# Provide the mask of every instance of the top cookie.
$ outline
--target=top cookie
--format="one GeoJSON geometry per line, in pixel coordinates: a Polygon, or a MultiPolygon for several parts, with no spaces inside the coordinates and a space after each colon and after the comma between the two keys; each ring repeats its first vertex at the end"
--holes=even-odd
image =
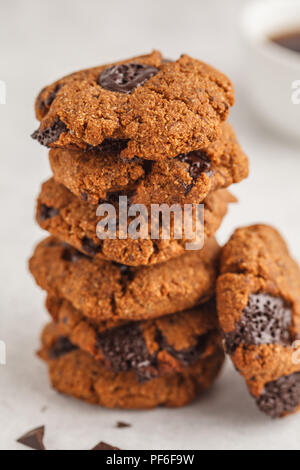
{"type": "Polygon", "coordinates": [[[73,148],[78,147],[83,149],[105,145],[107,139],[120,140],[123,147],[121,155],[126,158],[137,156],[145,159],[156,160],[175,157],[182,153],[204,148],[220,135],[220,123],[227,118],[229,107],[234,103],[233,86],[227,77],[207,64],[183,54],[177,61],[171,62],[164,61],[159,51],[154,51],[150,54],[133,58],[112,64],[97,67],[77,72],[63,78],[42,90],[36,99],[36,114],[41,123],[39,128],[32,136],[41,143],[49,147],[73,148]]]}
{"type": "Polygon", "coordinates": [[[220,326],[224,336],[226,350],[230,355],[237,369],[245,379],[250,392],[255,398],[260,409],[273,417],[283,416],[300,408],[300,367],[299,360],[294,360],[293,340],[300,338],[300,268],[291,257],[284,241],[280,235],[274,228],[264,225],[255,225],[248,227],[237,229],[222,251],[221,262],[221,273],[217,283],[217,303],[220,326]]]}

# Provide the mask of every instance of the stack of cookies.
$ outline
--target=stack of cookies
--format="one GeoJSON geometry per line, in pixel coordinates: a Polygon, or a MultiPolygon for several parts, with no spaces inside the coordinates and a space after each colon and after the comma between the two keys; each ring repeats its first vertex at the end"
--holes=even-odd
{"type": "Polygon", "coordinates": [[[38,285],[47,292],[46,304],[53,321],[43,330],[40,356],[48,363],[52,385],[59,391],[93,403],[109,407],[148,408],[160,405],[181,407],[212,384],[221,368],[224,358],[218,325],[215,296],[220,249],[214,237],[231,202],[236,199],[225,189],[248,175],[248,162],[237,141],[233,129],[226,121],[229,109],[234,100],[232,85],[226,76],[209,66],[185,55],[173,62],[163,59],[159,52],[155,51],[150,54],[78,72],[65,77],[42,90],[36,101],[36,114],[41,123],[33,138],[50,149],[49,156],[53,177],[43,184],[38,200],[36,218],[40,226],[52,234],[37,246],[30,262],[30,269],[38,285]],[[151,209],[152,205],[204,205],[204,247],[196,250],[185,250],[189,235],[177,237],[176,218],[171,218],[169,238],[164,237],[160,226],[158,238],[152,238],[150,223],[143,238],[126,238],[121,227],[120,196],[127,196],[126,210],[135,203],[151,209]],[[96,209],[107,203],[115,210],[115,236],[100,238],[97,230],[102,217],[96,209]]]}

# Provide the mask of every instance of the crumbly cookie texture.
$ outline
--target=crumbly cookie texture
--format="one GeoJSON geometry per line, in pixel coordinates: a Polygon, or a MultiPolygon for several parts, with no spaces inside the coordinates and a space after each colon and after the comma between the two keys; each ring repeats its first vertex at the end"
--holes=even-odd
{"type": "MultiPolygon", "coordinates": [[[[186,244],[190,237],[183,236],[181,240],[174,237],[173,222],[171,226],[171,239],[162,239],[162,231],[159,239],[152,239],[150,225],[148,237],[135,239],[129,238],[121,239],[118,228],[116,239],[108,238],[104,240],[99,239],[96,231],[98,222],[103,218],[96,216],[97,207],[80,200],[62,185],[51,179],[44,183],[38,199],[36,215],[36,220],[41,227],[60,239],[70,244],[85,254],[122,263],[133,266],[156,264],[184,254],[186,244]]],[[[226,189],[213,192],[204,200],[204,235],[205,239],[214,235],[227,212],[228,205],[236,200],[226,189]]]]}
{"type": "Polygon", "coordinates": [[[110,139],[125,142],[126,146],[120,154],[125,158],[140,157],[145,159],[158,160],[174,157],[180,154],[203,148],[220,136],[220,123],[227,118],[229,108],[234,102],[233,86],[227,77],[209,65],[185,55],[173,62],[164,61],[157,50],[148,55],[136,57],[115,63],[77,72],[63,78],[42,90],[36,101],[36,114],[41,123],[39,128],[32,136],[41,143],[49,147],[77,147],[82,148],[97,147],[110,139]],[[110,75],[110,87],[103,79],[103,73],[106,77],[112,66],[116,66],[110,75]],[[123,82],[130,90],[119,90],[115,85],[123,82]],[[150,73],[144,72],[147,65],[150,73]]]}
{"type": "Polygon", "coordinates": [[[180,372],[156,378],[143,383],[138,382],[134,372],[125,372],[115,373],[105,368],[102,364],[87,353],[76,348],[63,336],[59,326],[52,324],[46,326],[42,338],[42,347],[38,355],[47,362],[49,369],[49,375],[53,387],[60,392],[80,399],[90,403],[99,405],[109,408],[142,409],[152,408],[157,406],[176,407],[183,406],[193,400],[198,394],[212,385],[222,366],[224,359],[223,352],[217,345],[213,354],[206,358],[201,359],[194,364],[185,368],[180,372]]]}
{"type": "Polygon", "coordinates": [[[181,155],[176,158],[153,162],[140,159],[125,160],[120,158],[120,149],[112,144],[101,151],[92,150],[85,152],[81,150],[59,149],[51,149],[49,155],[50,162],[55,180],[63,185],[80,198],[94,204],[115,198],[120,193],[129,196],[132,203],[152,204],[157,203],[178,204],[201,203],[210,192],[239,182],[248,176],[248,160],[237,141],[233,129],[228,123],[223,123],[221,137],[202,151],[196,151],[181,155]]]}
{"type": "Polygon", "coordinates": [[[300,329],[300,268],[291,257],[286,243],[274,228],[266,225],[254,225],[237,229],[222,251],[220,267],[221,274],[217,282],[217,305],[220,324],[224,337],[226,350],[230,355],[236,368],[245,379],[250,392],[255,398],[260,409],[272,417],[280,417],[298,410],[300,406],[300,363],[294,355],[298,353],[293,347],[293,341],[299,337],[300,329]]]}
{"type": "Polygon", "coordinates": [[[53,295],[67,299],[86,316],[99,320],[116,319],[138,320],[162,316],[191,308],[210,299],[214,293],[219,252],[219,247],[215,239],[208,239],[203,249],[198,251],[188,251],[183,255],[167,262],[147,267],[131,267],[86,256],[75,249],[53,237],[49,237],[38,244],[29,263],[30,270],[39,286],[53,295]]]}
{"type": "Polygon", "coordinates": [[[73,307],[71,303],[63,299],[47,296],[47,307],[49,312],[58,324],[64,335],[72,343],[88,353],[96,359],[102,361],[106,367],[116,373],[134,370],[137,379],[141,382],[160,376],[181,371],[185,367],[191,365],[213,353],[217,344],[221,345],[217,321],[215,302],[211,302],[190,310],[162,317],[157,319],[138,322],[131,322],[123,324],[107,325],[107,322],[93,322],[73,307]]]}

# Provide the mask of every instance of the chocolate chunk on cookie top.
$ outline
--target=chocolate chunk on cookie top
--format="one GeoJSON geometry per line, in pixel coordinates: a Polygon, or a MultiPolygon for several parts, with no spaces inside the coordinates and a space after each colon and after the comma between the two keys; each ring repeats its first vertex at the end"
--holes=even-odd
{"type": "Polygon", "coordinates": [[[141,85],[158,72],[157,68],[149,65],[145,65],[133,62],[128,64],[122,64],[107,68],[102,72],[100,74],[97,81],[100,86],[108,90],[113,91],[125,93],[131,93],[136,87],[141,85]]]}
{"type": "Polygon", "coordinates": [[[220,124],[225,120],[234,101],[232,84],[227,77],[207,64],[183,54],[178,60],[171,62],[164,61],[159,52],[155,51],[150,54],[129,59],[113,64],[96,67],[71,74],[43,89],[36,100],[36,114],[41,123],[39,128],[32,136],[42,144],[50,147],[71,148],[78,147],[84,149],[101,146],[106,140],[126,142],[126,147],[122,149],[121,156],[127,158],[138,157],[151,160],[159,160],[175,157],[196,150],[203,149],[220,135],[220,124]]]}
{"type": "Polygon", "coordinates": [[[217,301],[218,315],[226,349],[233,361],[236,368],[245,379],[250,392],[255,398],[260,409],[272,417],[280,417],[295,411],[300,407],[300,365],[294,359],[293,341],[299,337],[300,331],[300,268],[291,257],[286,244],[280,235],[274,228],[264,225],[255,225],[236,230],[222,251],[220,269],[221,273],[217,281],[217,301]]]}

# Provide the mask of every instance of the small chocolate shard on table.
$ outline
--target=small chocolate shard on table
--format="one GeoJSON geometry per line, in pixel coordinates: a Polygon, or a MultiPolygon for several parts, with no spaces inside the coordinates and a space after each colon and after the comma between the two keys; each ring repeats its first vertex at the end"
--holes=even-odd
{"type": "Polygon", "coordinates": [[[131,427],[131,424],[125,422],[119,421],[116,423],[116,427],[119,428],[124,428],[131,427]]]}
{"type": "Polygon", "coordinates": [[[90,450],[120,450],[119,448],[112,446],[111,445],[106,443],[102,441],[101,441],[92,449],[90,450]]]}
{"type": "Polygon", "coordinates": [[[44,432],[45,430],[45,426],[41,426],[39,427],[34,429],[28,432],[19,438],[18,437],[17,442],[22,444],[32,449],[37,450],[46,450],[43,443],[44,432]]]}

